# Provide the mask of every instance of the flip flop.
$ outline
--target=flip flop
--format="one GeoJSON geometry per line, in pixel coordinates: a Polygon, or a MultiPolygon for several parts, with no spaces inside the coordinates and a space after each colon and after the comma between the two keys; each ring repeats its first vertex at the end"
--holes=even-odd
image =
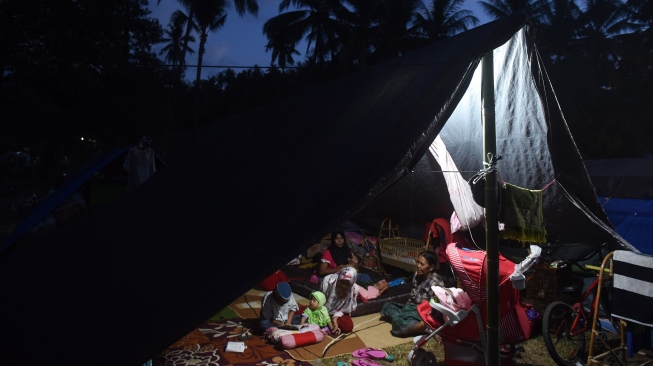
{"type": "Polygon", "coordinates": [[[353,360],[353,364],[356,366],[382,366],[369,359],[365,358],[360,358],[362,359],[355,359],[353,360]]]}
{"type": "Polygon", "coordinates": [[[338,361],[337,364],[337,366],[350,366],[350,364],[346,362],[342,361],[338,361]]]}
{"type": "Polygon", "coordinates": [[[382,359],[388,361],[394,361],[395,357],[386,353],[383,349],[367,347],[362,349],[357,350],[352,353],[353,356],[358,358],[377,359],[382,359]]]}

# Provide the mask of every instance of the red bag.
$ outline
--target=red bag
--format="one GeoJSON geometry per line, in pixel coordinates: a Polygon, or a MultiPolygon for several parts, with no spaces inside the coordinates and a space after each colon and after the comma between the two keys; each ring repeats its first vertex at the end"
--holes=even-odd
{"type": "Polygon", "coordinates": [[[270,291],[274,290],[279,282],[287,282],[288,280],[287,276],[280,270],[277,271],[259,283],[260,288],[265,291],[270,291]]]}

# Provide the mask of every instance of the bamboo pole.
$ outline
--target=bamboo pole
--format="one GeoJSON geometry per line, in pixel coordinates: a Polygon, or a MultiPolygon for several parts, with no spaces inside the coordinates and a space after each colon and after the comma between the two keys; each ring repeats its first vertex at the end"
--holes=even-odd
{"type": "MultiPolygon", "coordinates": [[[[499,272],[498,229],[496,170],[492,169],[485,177],[485,205],[486,227],[486,254],[487,318],[487,333],[486,366],[500,366],[499,343],[499,289],[498,276],[499,272]]],[[[482,92],[481,99],[483,108],[484,160],[487,164],[491,163],[492,157],[497,156],[496,147],[494,81],[493,55],[491,50],[482,59],[482,92]]]]}

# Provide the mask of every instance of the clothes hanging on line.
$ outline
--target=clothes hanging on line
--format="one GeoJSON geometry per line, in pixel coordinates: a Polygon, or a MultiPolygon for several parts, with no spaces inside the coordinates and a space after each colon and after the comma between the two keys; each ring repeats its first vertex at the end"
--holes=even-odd
{"type": "Polygon", "coordinates": [[[504,223],[503,238],[533,243],[542,243],[546,242],[546,232],[541,190],[530,190],[513,185],[509,183],[505,183],[502,192],[502,202],[498,220],[504,223]]]}

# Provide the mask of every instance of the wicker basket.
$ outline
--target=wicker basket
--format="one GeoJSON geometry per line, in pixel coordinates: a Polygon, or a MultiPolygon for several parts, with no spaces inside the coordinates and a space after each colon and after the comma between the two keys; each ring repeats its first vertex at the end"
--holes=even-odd
{"type": "Polygon", "coordinates": [[[386,218],[382,223],[378,239],[379,251],[382,263],[410,271],[415,271],[416,267],[415,263],[420,253],[428,249],[429,245],[429,241],[425,242],[421,240],[401,237],[399,233],[399,228],[396,223],[393,227],[392,219],[386,218]]]}

